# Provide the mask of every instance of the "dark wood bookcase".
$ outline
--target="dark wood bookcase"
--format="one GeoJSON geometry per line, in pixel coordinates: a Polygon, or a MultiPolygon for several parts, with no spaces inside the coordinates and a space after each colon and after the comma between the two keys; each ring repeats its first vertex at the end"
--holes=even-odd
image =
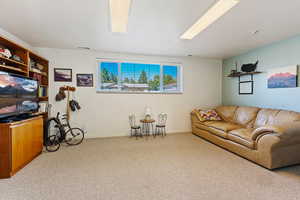
{"type": "Polygon", "coordinates": [[[39,84],[39,94],[38,98],[39,102],[48,102],[48,97],[49,81],[48,77],[49,71],[49,61],[41,56],[29,50],[6,38],[0,36],[0,46],[4,47],[10,50],[11,54],[18,56],[21,60],[15,60],[11,58],[8,58],[0,54],[0,71],[3,71],[21,75],[37,80],[39,84]],[[32,63],[36,63],[35,64],[33,68],[32,63]]]}

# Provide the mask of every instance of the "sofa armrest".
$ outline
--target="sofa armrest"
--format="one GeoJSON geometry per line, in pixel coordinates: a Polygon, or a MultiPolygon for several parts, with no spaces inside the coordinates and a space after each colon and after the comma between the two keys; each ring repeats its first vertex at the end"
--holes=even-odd
{"type": "Polygon", "coordinates": [[[294,122],[283,124],[282,124],[279,126],[266,126],[260,127],[256,129],[252,132],[252,139],[255,140],[261,135],[268,133],[278,133],[278,137],[282,138],[281,139],[293,137],[300,137],[300,121],[294,121],[294,122]]]}
{"type": "Polygon", "coordinates": [[[191,112],[192,118],[192,119],[195,123],[195,121],[200,122],[201,122],[200,119],[201,118],[199,112],[200,109],[195,109],[191,112]]]}
{"type": "Polygon", "coordinates": [[[264,127],[260,127],[254,130],[252,133],[251,139],[255,141],[258,137],[264,135],[264,134],[273,133],[281,133],[285,130],[281,127],[277,126],[262,126],[264,127]]]}
{"type": "Polygon", "coordinates": [[[259,163],[264,166],[270,169],[296,164],[300,162],[299,152],[300,150],[300,129],[292,128],[290,129],[284,130],[284,132],[278,133],[265,132],[258,137],[256,147],[258,154],[257,158],[259,163]]]}
{"type": "Polygon", "coordinates": [[[300,123],[298,122],[296,123],[292,123],[288,125],[284,126],[275,126],[263,127],[256,129],[253,133],[252,138],[254,138],[256,134],[256,136],[255,140],[259,141],[260,139],[264,137],[264,135],[270,135],[276,136],[279,140],[277,145],[281,145],[279,146],[285,145],[300,144],[300,123]]]}

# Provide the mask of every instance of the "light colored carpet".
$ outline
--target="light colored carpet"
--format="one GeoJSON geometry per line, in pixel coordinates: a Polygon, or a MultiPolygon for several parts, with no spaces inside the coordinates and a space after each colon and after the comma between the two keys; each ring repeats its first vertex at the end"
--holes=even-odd
{"type": "Polygon", "coordinates": [[[273,171],[267,170],[220,148],[191,134],[173,134],[163,138],[150,139],[118,138],[96,139],[85,140],[82,145],[73,147],[64,147],[56,153],[44,153],[32,162],[12,178],[5,180],[0,180],[0,200],[7,200],[113,200],[214,200],[284,200],[300,199],[300,167],[296,166],[273,171]]]}

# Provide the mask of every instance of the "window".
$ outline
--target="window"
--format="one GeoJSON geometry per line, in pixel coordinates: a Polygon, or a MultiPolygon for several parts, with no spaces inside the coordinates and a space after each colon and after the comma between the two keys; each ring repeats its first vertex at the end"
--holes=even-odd
{"type": "Polygon", "coordinates": [[[164,67],[163,65],[163,87],[164,91],[178,91],[178,89],[179,89],[177,84],[178,82],[178,67],[176,66],[169,66],[165,65],[164,67]]]}
{"type": "Polygon", "coordinates": [[[101,79],[100,77],[101,83],[101,90],[105,91],[109,91],[118,90],[118,63],[110,62],[102,62],[101,65],[101,79]]]}
{"type": "Polygon", "coordinates": [[[182,93],[181,80],[181,67],[178,65],[150,64],[145,63],[127,62],[100,61],[99,61],[98,64],[99,79],[97,82],[98,88],[97,90],[101,92],[121,92],[144,93],[182,93]]]}

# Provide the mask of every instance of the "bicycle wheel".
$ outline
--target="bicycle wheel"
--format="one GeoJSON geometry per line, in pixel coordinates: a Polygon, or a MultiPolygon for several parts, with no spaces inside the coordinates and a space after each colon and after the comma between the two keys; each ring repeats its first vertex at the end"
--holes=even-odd
{"type": "Polygon", "coordinates": [[[60,147],[60,139],[61,137],[59,125],[57,120],[55,119],[57,118],[52,118],[48,120],[46,126],[46,143],[45,141],[46,150],[50,152],[54,152],[58,150],[60,147]]]}
{"type": "Polygon", "coordinates": [[[46,150],[49,152],[53,152],[57,151],[60,147],[60,143],[56,135],[51,135],[51,136],[47,138],[46,146],[46,150]]]}
{"type": "Polygon", "coordinates": [[[83,142],[84,136],[84,131],[79,128],[73,128],[69,129],[66,133],[66,135],[65,142],[69,145],[78,145],[83,142]]]}

